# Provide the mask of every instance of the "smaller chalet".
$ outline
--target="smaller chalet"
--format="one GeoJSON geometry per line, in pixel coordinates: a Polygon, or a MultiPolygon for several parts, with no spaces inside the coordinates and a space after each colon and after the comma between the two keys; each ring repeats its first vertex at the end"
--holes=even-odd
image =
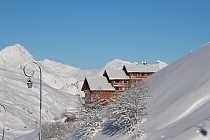
{"type": "Polygon", "coordinates": [[[130,79],[130,83],[133,84],[141,82],[142,80],[153,74],[159,70],[160,70],[159,66],[155,64],[153,65],[149,65],[145,62],[142,64],[128,64],[123,66],[123,70],[130,79]]]}
{"type": "Polygon", "coordinates": [[[110,96],[112,96],[115,91],[115,87],[114,89],[111,84],[107,82],[107,79],[105,77],[101,76],[102,77],[90,78],[85,78],[82,88],[82,92],[83,90],[85,94],[85,103],[91,103],[98,99],[98,98],[106,100],[109,100],[110,96]]]}
{"type": "Polygon", "coordinates": [[[130,81],[129,76],[127,76],[123,70],[117,70],[109,71],[105,70],[103,76],[106,77],[108,82],[112,84],[111,85],[115,88],[116,92],[122,92],[128,89],[130,85],[130,81]]]}

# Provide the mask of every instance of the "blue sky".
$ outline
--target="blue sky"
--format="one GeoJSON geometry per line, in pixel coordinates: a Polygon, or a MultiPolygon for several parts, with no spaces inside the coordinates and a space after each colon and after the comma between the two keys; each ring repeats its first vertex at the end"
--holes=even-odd
{"type": "Polygon", "coordinates": [[[150,63],[154,63],[159,59],[168,63],[174,62],[191,51],[200,47],[204,44],[210,41],[210,0],[73,0],[0,0],[0,49],[18,43],[22,45],[38,60],[49,59],[84,69],[91,69],[100,68],[108,62],[116,58],[133,62],[147,61],[150,63]]]}

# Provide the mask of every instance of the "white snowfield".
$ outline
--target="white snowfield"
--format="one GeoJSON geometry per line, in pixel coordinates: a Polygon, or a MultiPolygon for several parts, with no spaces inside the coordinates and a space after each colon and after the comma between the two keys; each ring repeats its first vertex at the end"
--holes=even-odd
{"type": "MultiPolygon", "coordinates": [[[[33,84],[33,88],[29,89],[26,84],[28,79],[23,73],[23,69],[24,65],[30,62],[36,61],[23,47],[18,44],[5,48],[0,53],[0,102],[6,109],[6,113],[0,105],[0,136],[1,138],[3,133],[2,130],[5,125],[5,139],[15,139],[20,136],[28,134],[35,130],[39,127],[39,110],[40,104],[39,71],[38,67],[34,64],[34,77],[32,77],[33,84]]],[[[80,93],[76,84],[77,80],[69,75],[64,76],[68,71],[72,72],[78,71],[79,69],[64,65],[61,65],[60,63],[44,60],[46,61],[38,62],[42,69],[43,80],[42,89],[42,123],[50,122],[57,118],[60,118],[61,114],[65,109],[70,108],[75,108],[78,103],[78,97],[72,94],[78,94],[80,93]],[[54,71],[50,68],[54,67],[54,71]]]]}
{"type": "MultiPolygon", "coordinates": [[[[194,52],[192,52],[179,60],[171,64],[153,75],[146,80],[149,86],[150,90],[151,97],[150,102],[150,109],[149,116],[147,122],[147,132],[142,139],[145,140],[209,140],[210,138],[210,42],[194,52]]],[[[103,134],[99,132],[93,139],[96,140],[102,139],[111,140],[129,140],[132,138],[129,136],[122,135],[114,136],[108,136],[103,134]]]]}
{"type": "MultiPolygon", "coordinates": [[[[147,132],[143,139],[146,140],[210,140],[210,42],[202,47],[159,71],[146,80],[149,86],[151,96],[149,117],[147,121],[147,132]]],[[[12,61],[19,59],[8,55],[7,56],[1,52],[0,55],[0,85],[1,95],[0,93],[1,104],[5,105],[7,110],[4,120],[2,108],[1,111],[0,122],[1,130],[4,122],[6,129],[5,136],[9,139],[13,139],[26,134],[29,134],[25,136],[18,139],[20,140],[35,139],[36,131],[36,124],[39,120],[39,87],[38,74],[32,79],[34,82],[34,88],[28,89],[26,86],[27,79],[22,72],[22,65],[17,61],[12,61]]],[[[40,62],[40,64],[43,68],[43,73],[49,74],[43,81],[43,121],[52,121],[54,117],[58,117],[65,108],[74,108],[77,104],[77,98],[71,94],[78,94],[80,93],[75,86],[70,85],[66,85],[70,82],[75,83],[79,80],[79,87],[82,81],[85,76],[98,76],[103,73],[105,69],[113,69],[118,70],[124,65],[129,62],[117,60],[110,62],[103,68],[99,70],[82,70],[47,60],[40,62]],[[58,72],[64,69],[64,72],[58,72]]],[[[108,136],[99,132],[92,138],[95,140],[103,139],[110,140],[131,140],[129,136],[120,135],[116,136],[108,136]]],[[[25,59],[22,63],[26,60],[35,60],[30,56],[25,58],[25,55],[21,59],[25,59]]],[[[22,54],[27,54],[25,49],[22,54]]],[[[17,48],[22,47],[17,45],[17,48]]]]}
{"type": "Polygon", "coordinates": [[[150,117],[148,121],[148,132],[144,139],[149,140],[169,139],[178,140],[210,140],[210,74],[210,42],[199,49],[189,54],[183,58],[165,68],[152,76],[147,80],[150,86],[151,96],[152,94],[151,103],[151,108],[150,117]]]}
{"type": "MultiPolygon", "coordinates": [[[[38,132],[36,130],[39,126],[40,93],[39,82],[39,68],[35,65],[32,66],[34,71],[34,77],[32,77],[33,85],[33,89],[28,89],[26,84],[28,79],[23,72],[23,68],[26,64],[31,67],[30,62],[37,62],[29,52],[22,46],[18,44],[14,44],[16,45],[6,47],[6,48],[0,51],[0,92],[1,90],[0,99],[0,104],[6,107],[6,113],[1,105],[0,108],[0,137],[3,135],[2,130],[5,125],[5,133],[4,135],[5,139],[36,139],[37,137],[36,133],[38,132]]],[[[81,88],[83,81],[86,76],[91,77],[95,77],[102,76],[105,69],[109,70],[113,70],[122,69],[123,65],[131,63],[117,59],[106,64],[103,68],[94,70],[83,70],[67,65],[62,64],[57,62],[45,59],[44,61],[38,61],[38,63],[42,69],[42,82],[43,80],[42,89],[42,123],[55,121],[53,119],[58,119],[65,110],[75,110],[79,102],[78,97],[73,95],[82,94],[81,88]]]]}

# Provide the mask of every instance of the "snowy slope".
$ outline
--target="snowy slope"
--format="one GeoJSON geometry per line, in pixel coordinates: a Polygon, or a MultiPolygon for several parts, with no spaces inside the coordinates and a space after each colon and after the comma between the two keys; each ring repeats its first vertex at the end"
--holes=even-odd
{"type": "Polygon", "coordinates": [[[19,68],[24,65],[26,65],[24,64],[31,61],[35,61],[35,60],[29,52],[19,44],[14,44],[16,45],[6,47],[6,48],[0,51],[0,66],[5,67],[17,67],[15,68],[19,67],[19,68]]]}
{"type": "Polygon", "coordinates": [[[131,62],[125,61],[118,59],[114,59],[114,60],[109,62],[102,68],[101,68],[99,73],[103,75],[105,69],[106,70],[110,71],[113,70],[122,70],[123,66],[127,64],[131,64],[131,62]]]}
{"type": "MultiPolygon", "coordinates": [[[[39,71],[38,67],[34,68],[35,72],[32,80],[34,84],[32,89],[28,89],[26,85],[27,77],[23,73],[23,67],[30,62],[36,61],[33,57],[23,46],[18,44],[7,47],[0,52],[0,92],[1,90],[0,98],[1,102],[0,103],[6,107],[6,113],[4,113],[3,109],[0,105],[0,132],[5,124],[5,137],[8,139],[14,139],[29,133],[28,137],[35,135],[36,131],[33,131],[38,127],[39,117],[39,105],[40,101],[39,86],[39,71]]],[[[122,69],[122,66],[126,64],[130,64],[130,62],[124,61],[118,59],[108,62],[103,68],[94,70],[83,70],[70,66],[46,59],[38,62],[42,69],[43,90],[42,99],[43,106],[42,109],[42,119],[43,123],[48,122],[60,117],[61,113],[66,109],[74,109],[78,104],[78,97],[74,95],[83,93],[80,91],[82,82],[86,76],[90,77],[94,77],[101,76],[105,69],[110,70],[115,70],[122,69]]],[[[28,138],[22,137],[23,139],[28,138]]],[[[0,133],[0,137],[2,134],[0,133]]]]}
{"type": "MultiPolygon", "coordinates": [[[[170,65],[153,75],[147,79],[150,89],[150,94],[153,96],[150,100],[150,108],[151,106],[150,115],[148,121],[147,133],[143,139],[148,140],[167,140],[171,139],[176,140],[209,140],[210,138],[210,94],[210,62],[209,64],[210,56],[210,42],[194,52],[192,52],[176,62],[170,65]]],[[[118,139],[129,140],[130,136],[126,137],[122,135],[114,136],[115,137],[107,136],[99,133],[93,138],[94,140],[103,139],[111,140],[118,139]]],[[[90,75],[94,75],[93,76],[98,74],[103,71],[103,67],[101,70],[97,70],[90,75]]],[[[14,119],[19,121],[19,126],[23,127],[25,123],[24,123],[16,118],[14,119]]],[[[9,78],[14,77],[6,73],[4,74],[9,78]]],[[[9,93],[7,90],[2,87],[1,88],[4,92],[9,93]]],[[[23,81],[20,74],[18,81],[23,81]]],[[[6,97],[7,94],[2,97],[12,98],[13,96],[6,97]]],[[[25,89],[23,87],[15,92],[25,89]]],[[[9,102],[5,100],[5,104],[9,104],[9,102]]],[[[27,121],[27,114],[24,118],[26,118],[25,121],[27,121]]],[[[115,62],[110,63],[118,63],[116,59],[115,62]]],[[[113,66],[108,64],[107,67],[113,66]]],[[[18,74],[16,74],[16,78],[18,78],[18,74]]],[[[30,108],[26,108],[29,110],[28,112],[30,112],[30,108]]],[[[6,125],[9,126],[8,121],[6,125]]],[[[8,83],[12,83],[11,81],[8,83]]]]}
{"type": "MultiPolygon", "coordinates": [[[[8,138],[14,139],[16,137],[22,135],[31,131],[36,128],[36,123],[39,122],[39,104],[40,100],[39,95],[39,83],[38,79],[33,78],[34,83],[34,87],[32,89],[28,89],[26,85],[27,79],[24,75],[22,70],[20,69],[9,68],[5,69],[6,68],[0,68],[0,87],[1,95],[0,93],[1,104],[5,106],[6,109],[5,118],[1,114],[0,124],[4,124],[2,123],[5,122],[6,129],[5,136],[8,138]]],[[[42,94],[43,100],[42,99],[43,107],[42,113],[43,119],[43,123],[47,121],[51,121],[57,117],[58,118],[63,111],[68,107],[76,107],[78,102],[76,97],[72,95],[65,93],[51,87],[45,83],[43,83],[43,90],[42,94]]],[[[3,125],[1,125],[0,130],[1,131],[3,125]]],[[[4,113],[1,108],[1,113],[4,113]]]]}
{"type": "Polygon", "coordinates": [[[210,63],[209,64],[210,56],[210,43],[197,50],[193,52],[159,72],[152,76],[148,80],[151,90],[152,97],[151,102],[151,114],[149,122],[147,139],[150,140],[167,139],[171,138],[179,140],[190,139],[210,139],[210,135],[204,136],[200,133],[196,133],[196,130],[203,129],[210,133],[209,121],[210,115],[210,109],[209,111],[210,103],[210,63]]]}
{"type": "MultiPolygon", "coordinates": [[[[20,136],[30,133],[32,131],[34,131],[39,124],[39,106],[40,102],[39,83],[39,71],[35,67],[35,72],[34,76],[32,80],[34,84],[32,89],[28,89],[26,85],[27,77],[23,73],[23,66],[29,62],[36,61],[28,51],[24,49],[21,45],[17,44],[12,46],[7,47],[0,52],[0,92],[1,90],[0,99],[0,104],[6,107],[6,114],[4,111],[3,107],[0,106],[0,132],[2,132],[3,126],[5,124],[5,139],[13,139],[20,136]]],[[[52,71],[50,72],[40,63],[38,64],[43,68],[42,104],[42,119],[43,123],[52,121],[57,118],[60,118],[61,113],[68,108],[75,108],[78,104],[78,97],[71,95],[78,93],[76,89],[72,87],[68,89],[68,93],[58,88],[53,88],[57,86],[64,87],[67,82],[71,84],[71,83],[77,81],[73,78],[65,77],[63,79],[59,76],[53,73],[52,71]],[[63,83],[59,82],[62,81],[63,83]],[[52,83],[49,82],[52,81],[52,83]]],[[[0,133],[1,138],[2,133],[0,133]]]]}
{"type": "MultiPolygon", "coordinates": [[[[161,70],[147,79],[146,80],[149,86],[151,95],[150,104],[151,109],[150,109],[147,128],[147,133],[143,139],[146,140],[209,140],[210,138],[210,74],[210,62],[210,42],[194,52],[192,52],[176,62],[172,64],[161,70]]],[[[99,133],[92,139],[97,140],[101,139],[112,140],[129,140],[132,138],[124,135],[112,136],[107,136],[99,133]]]]}
{"type": "MultiPolygon", "coordinates": [[[[72,94],[80,94],[80,82],[84,79],[85,75],[95,76],[96,75],[98,71],[92,70],[81,70],[81,69],[66,65],[53,61],[49,60],[45,59],[47,60],[39,61],[39,65],[41,66],[43,75],[43,81],[45,82],[52,87],[65,92],[72,94]]],[[[0,52],[0,65],[2,68],[19,69],[23,69],[24,66],[30,62],[32,62],[36,61],[33,57],[24,47],[19,44],[14,44],[16,45],[6,47],[6,48],[1,51],[0,52]]],[[[35,73],[34,77],[38,78],[39,74],[39,69],[37,69],[37,73],[35,73]]]]}
{"type": "MultiPolygon", "coordinates": [[[[122,69],[123,65],[127,64],[131,64],[130,62],[117,59],[114,60],[109,62],[103,67],[99,69],[91,70],[83,70],[67,65],[62,64],[51,60],[46,59],[38,62],[40,66],[42,69],[43,81],[52,87],[57,89],[74,95],[78,94],[82,94],[80,90],[83,83],[85,77],[95,77],[102,76],[104,72],[104,70],[117,70],[122,69]]],[[[6,47],[6,48],[1,51],[0,52],[0,67],[2,68],[9,69],[7,68],[14,69],[23,69],[24,66],[30,62],[32,62],[36,61],[33,57],[24,47],[19,44],[14,44],[16,45],[6,47]]],[[[34,75],[37,79],[39,76],[39,72],[38,74],[39,69],[35,69],[38,71],[34,75]]]]}
{"type": "Polygon", "coordinates": [[[99,69],[91,70],[83,70],[67,65],[62,64],[54,61],[49,60],[45,59],[47,60],[39,61],[41,65],[44,69],[44,81],[53,87],[72,94],[80,94],[80,90],[84,81],[85,77],[95,77],[102,76],[104,72],[105,68],[107,70],[115,70],[122,69],[123,65],[130,63],[130,62],[117,59],[114,60],[109,62],[103,67],[99,69]],[[71,91],[73,88],[73,92],[71,91]]]}
{"type": "MultiPolygon", "coordinates": [[[[6,127],[5,138],[9,139],[13,139],[19,136],[23,135],[28,134],[38,127],[39,117],[39,105],[40,101],[39,86],[39,71],[38,66],[34,65],[35,74],[32,80],[34,84],[32,89],[28,89],[26,85],[27,77],[23,73],[23,67],[30,62],[36,61],[30,53],[22,46],[17,44],[7,47],[0,52],[0,89],[1,93],[0,95],[1,103],[6,109],[6,114],[0,105],[0,133],[3,128],[3,124],[6,127]]],[[[46,59],[38,62],[42,70],[43,89],[42,100],[43,107],[42,112],[42,119],[43,123],[48,121],[52,121],[56,118],[59,118],[62,112],[66,109],[70,109],[76,107],[78,103],[78,97],[72,95],[77,94],[81,94],[80,85],[83,81],[85,76],[89,76],[94,77],[99,75],[101,69],[97,70],[83,70],[70,66],[46,59]]],[[[109,67],[113,67],[110,64],[109,67]]]]}
{"type": "MultiPolygon", "coordinates": [[[[140,64],[137,62],[132,63],[128,61],[124,61],[119,59],[114,59],[116,60],[113,60],[107,63],[104,67],[100,69],[99,73],[100,75],[102,74],[103,76],[104,70],[110,71],[117,70],[122,70],[122,69],[124,65],[136,64],[140,64]]],[[[158,65],[160,69],[161,69],[167,66],[168,65],[164,62],[163,61],[157,60],[156,64],[149,64],[150,66],[154,66],[158,65]]]]}

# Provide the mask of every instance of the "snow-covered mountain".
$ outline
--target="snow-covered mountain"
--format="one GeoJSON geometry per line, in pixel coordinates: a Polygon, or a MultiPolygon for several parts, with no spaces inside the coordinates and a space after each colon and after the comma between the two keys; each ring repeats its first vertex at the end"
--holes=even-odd
{"type": "MultiPolygon", "coordinates": [[[[52,87],[53,87],[72,94],[77,94],[78,88],[77,90],[75,86],[74,89],[71,85],[72,83],[72,85],[78,81],[76,79],[72,77],[67,75],[68,71],[70,73],[78,72],[82,71],[80,69],[69,66],[64,65],[53,61],[45,60],[44,61],[40,61],[39,64],[41,66],[43,74],[43,81],[45,82],[52,87]],[[60,69],[60,73],[59,71],[60,69]]],[[[30,62],[32,62],[36,61],[33,57],[24,47],[19,44],[15,44],[15,45],[7,47],[1,51],[0,52],[0,64],[1,68],[10,69],[18,69],[22,70],[24,66],[30,62]]],[[[37,68],[37,73],[35,73],[35,77],[38,78],[39,74],[39,70],[37,68]]]]}
{"type": "Polygon", "coordinates": [[[0,51],[0,66],[3,67],[18,67],[20,68],[23,64],[24,66],[26,62],[35,61],[35,60],[32,56],[24,47],[19,44],[15,44],[15,45],[7,47],[4,49],[0,51]]]}
{"type": "Polygon", "coordinates": [[[0,133],[3,128],[5,124],[5,139],[14,139],[19,136],[30,133],[32,131],[39,125],[39,105],[40,101],[39,84],[39,71],[38,67],[34,64],[34,75],[31,80],[32,80],[34,84],[32,89],[28,89],[26,85],[28,79],[23,72],[23,67],[32,63],[28,62],[38,62],[38,63],[42,70],[42,82],[43,80],[42,89],[42,119],[43,123],[45,122],[52,121],[57,118],[59,118],[61,114],[65,109],[69,108],[69,109],[77,107],[78,103],[78,97],[73,95],[80,94],[81,85],[83,81],[86,76],[91,77],[102,75],[105,69],[110,70],[122,69],[123,65],[130,63],[131,62],[123,61],[118,59],[108,62],[104,67],[100,69],[90,70],[83,70],[74,67],[50,60],[36,61],[33,57],[24,47],[19,44],[14,44],[16,45],[6,47],[6,48],[0,51],[0,92],[1,90],[0,98],[0,133]],[[6,114],[3,110],[4,110],[1,105],[5,106],[6,110],[6,114]]]}
{"type": "MultiPolygon", "coordinates": [[[[210,112],[209,108],[210,104],[210,62],[209,64],[210,56],[210,42],[202,47],[159,71],[147,79],[146,80],[149,86],[151,96],[150,103],[150,109],[147,128],[147,132],[143,139],[148,140],[210,140],[210,112]]],[[[30,132],[38,118],[36,117],[39,112],[38,107],[39,101],[38,88],[37,86],[32,90],[26,88],[24,84],[26,79],[23,75],[21,69],[17,69],[9,67],[5,67],[6,61],[4,62],[0,70],[1,75],[0,86],[2,103],[7,107],[8,113],[6,113],[5,127],[10,129],[6,131],[6,136],[13,138],[19,135],[30,132]]],[[[45,81],[44,85],[44,107],[47,110],[44,114],[45,121],[50,118],[46,112],[50,112],[52,118],[58,115],[65,106],[75,106],[76,102],[76,97],[51,87],[45,81]],[[70,98],[71,104],[69,101],[70,98]]],[[[82,70],[66,66],[67,77],[73,78],[77,81],[82,81],[82,76],[90,74],[92,76],[97,76],[105,69],[114,67],[116,69],[124,63],[131,63],[129,62],[123,62],[120,60],[114,60],[113,62],[109,62],[106,66],[98,70],[82,70]],[[69,73],[67,68],[71,69],[69,73]]],[[[123,135],[113,136],[108,136],[98,132],[93,139],[96,140],[101,139],[112,140],[119,139],[128,140],[131,138],[123,135]]],[[[53,69],[48,67],[44,67],[44,65],[61,65],[56,62],[50,62],[49,60],[45,60],[45,62],[40,62],[46,73],[48,72],[53,75],[62,76],[53,69]]],[[[8,66],[14,65],[13,63],[9,63],[8,66]]],[[[19,64],[15,62],[15,66],[19,66],[19,64]]],[[[33,79],[37,83],[38,83],[37,79],[33,79]]],[[[0,120],[4,120],[2,116],[0,120]]],[[[0,122],[2,127],[2,122],[0,122]]]]}
{"type": "MultiPolygon", "coordinates": [[[[39,104],[40,106],[39,70],[37,66],[34,66],[34,77],[32,77],[33,85],[33,89],[28,89],[26,84],[28,79],[23,72],[23,67],[30,62],[36,61],[32,56],[23,46],[18,44],[11,46],[7,47],[0,52],[0,92],[1,90],[0,98],[1,102],[0,103],[0,112],[0,132],[2,132],[3,126],[5,126],[5,139],[14,139],[19,136],[26,134],[34,130],[39,124],[39,104]],[[6,109],[6,112],[4,112],[3,105],[6,109]]],[[[42,87],[42,121],[43,123],[55,120],[56,118],[60,118],[61,114],[65,111],[63,110],[77,107],[79,102],[78,97],[73,95],[80,93],[79,89],[77,85],[77,79],[69,74],[67,75],[68,72],[73,74],[73,73],[82,71],[80,69],[69,66],[63,65],[59,63],[47,60],[45,60],[38,63],[42,69],[42,78],[43,82],[42,87]],[[60,73],[57,72],[62,69],[60,73]]],[[[2,134],[0,133],[0,137],[2,134]]]]}
{"type": "MultiPolygon", "coordinates": [[[[18,136],[29,133],[36,128],[39,121],[39,105],[40,101],[39,86],[39,80],[36,78],[31,78],[34,84],[32,89],[28,89],[26,84],[27,80],[26,76],[23,73],[22,69],[15,68],[11,67],[0,67],[0,92],[1,90],[0,98],[1,102],[0,103],[2,105],[7,109],[5,113],[3,108],[0,108],[0,132],[2,132],[3,127],[5,124],[5,139],[13,139],[18,136]]],[[[78,103],[78,98],[72,95],[53,88],[44,82],[43,81],[42,96],[42,117],[43,123],[45,122],[54,120],[55,118],[59,118],[61,113],[68,107],[75,107],[78,103]]]]}

